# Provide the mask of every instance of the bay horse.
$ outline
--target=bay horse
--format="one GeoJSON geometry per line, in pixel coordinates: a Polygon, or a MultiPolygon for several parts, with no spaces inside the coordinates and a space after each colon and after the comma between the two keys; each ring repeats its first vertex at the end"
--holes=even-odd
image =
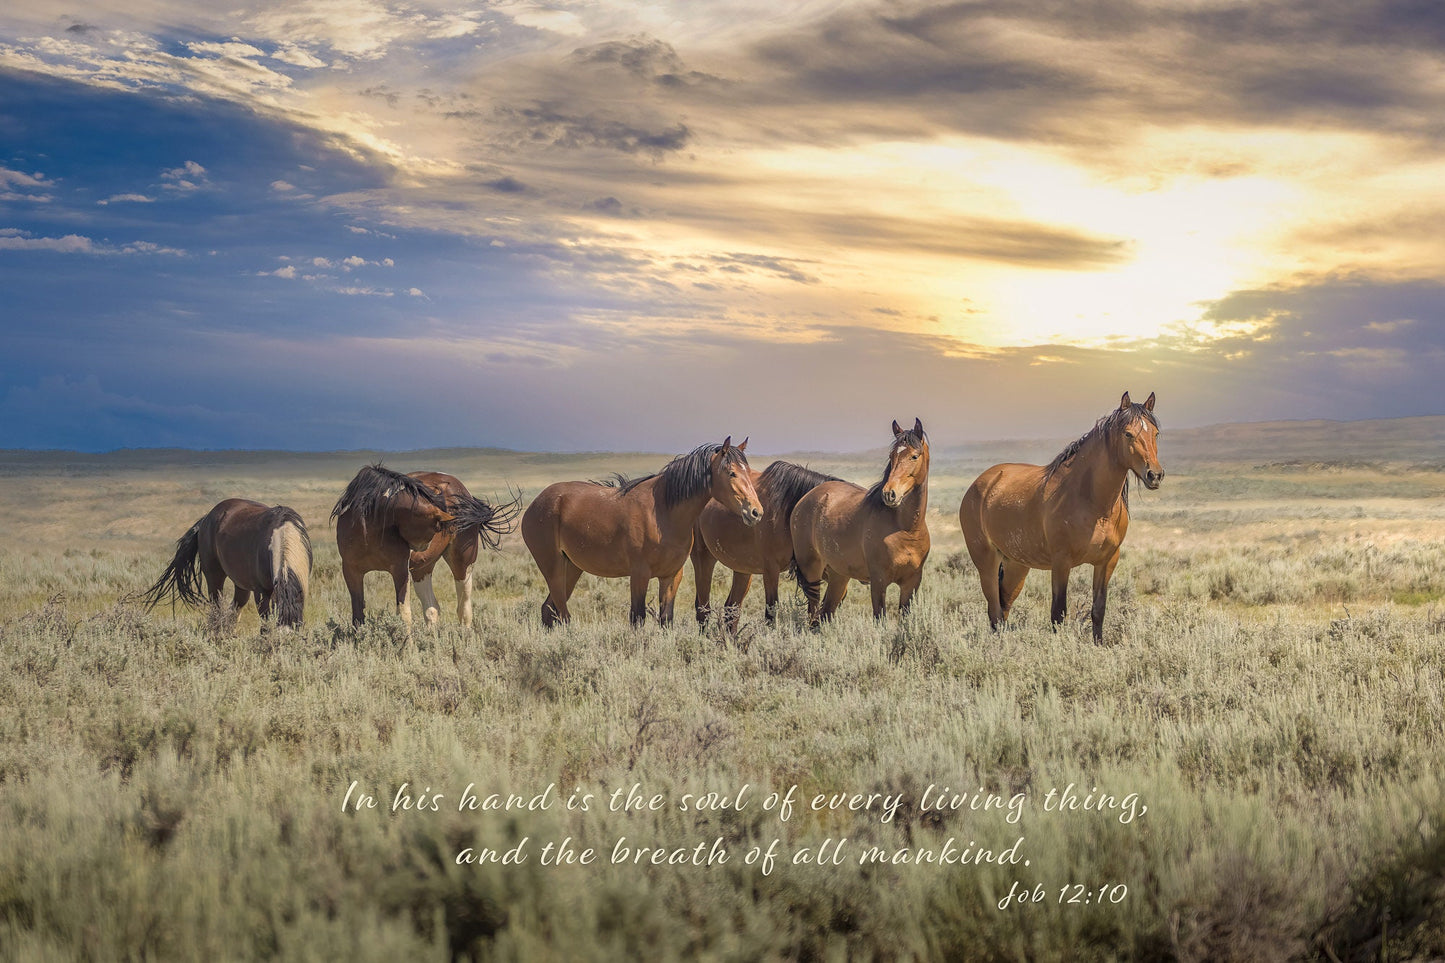
{"type": "MultiPolygon", "coordinates": [[[[519,501],[515,499],[508,503],[489,506],[494,513],[485,523],[459,524],[437,533],[423,552],[412,551],[409,558],[410,573],[423,605],[424,618],[430,627],[439,623],[439,606],[432,583],[432,573],[438,561],[444,558],[455,582],[458,621],[464,628],[472,625],[472,569],[484,542],[491,549],[497,549],[502,536],[512,531],[512,522],[520,508],[519,501]]],[[[442,495],[446,510],[455,517],[465,513],[465,505],[477,501],[459,479],[447,473],[419,471],[408,473],[410,477],[442,495]]]]}
{"type": "Polygon", "coordinates": [[[521,535],[550,589],[541,610],[544,627],[570,621],[567,603],[581,574],[630,579],[631,595],[630,618],[634,627],[646,620],[646,594],[650,579],[659,581],[659,621],[666,625],[672,621],[676,593],[691,549],[696,521],[711,499],[753,526],[763,515],[745,453],[746,440],[734,448],[730,436],[720,444],[706,444],[672,460],[658,473],[631,480],[617,476],[616,482],[572,481],[555,483],[542,491],[528,506],[521,519],[521,535]]]}
{"type": "MultiPolygon", "coordinates": [[[[387,571],[394,582],[397,611],[409,629],[411,624],[410,589],[413,566],[427,578],[438,559],[462,536],[474,532],[495,547],[496,539],[510,531],[509,522],[516,509],[499,509],[465,492],[460,482],[437,489],[423,479],[435,473],[418,473],[418,478],[391,470],[378,463],[361,468],[332,509],[344,581],[350,595],[353,625],[361,625],[365,619],[363,577],[370,571],[387,571]]],[[[464,598],[459,586],[459,614],[470,614],[470,592],[464,598]]],[[[431,609],[436,605],[429,583],[423,598],[431,609]]]]}
{"type": "Polygon", "coordinates": [[[1101,418],[1093,428],[1058,454],[1048,465],[1000,464],[985,470],[966,491],[960,507],[960,522],[970,555],[978,571],[991,625],[996,630],[1006,618],[1031,568],[1051,571],[1053,625],[1058,626],[1065,619],[1067,582],[1071,568],[1084,564],[1093,565],[1092,629],[1095,642],[1101,642],[1108,583],[1116,566],[1129,521],[1128,491],[1131,472],[1150,490],[1158,490],[1164,476],[1157,454],[1158,430],[1153,392],[1143,404],[1133,403],[1125,391],[1118,408],[1101,418]]]}
{"type": "Polygon", "coordinates": [[[763,520],[751,525],[716,501],[707,502],[697,522],[691,555],[696,587],[695,611],[698,623],[705,624],[709,617],[713,573],[718,561],[733,571],[732,586],[724,606],[724,620],[729,631],[736,633],[742,606],[754,575],[762,575],[765,595],[765,619],[770,624],[774,623],[779,594],[780,573],[788,569],[794,553],[790,522],[797,501],[819,484],[840,479],[785,461],[775,461],[762,472],[752,471],[752,482],[764,511],[763,520]]]}
{"type": "Polygon", "coordinates": [[[301,625],[312,564],[312,549],[306,526],[297,512],[287,506],[269,506],[249,499],[233,498],[223,500],[193,524],[177,542],[173,558],[158,580],[139,598],[149,610],[166,598],[173,598],[194,606],[209,602],[218,607],[226,578],[231,579],[234,589],[232,607],[237,614],[255,592],[257,609],[263,620],[274,614],[278,625],[293,627],[301,625]],[[205,594],[200,586],[204,577],[205,594]]]}
{"type": "Polygon", "coordinates": [[[847,593],[850,578],[870,586],[873,616],[883,618],[887,586],[898,583],[900,616],[906,612],[921,581],[923,566],[932,545],[926,522],[930,447],[921,420],[916,419],[914,428],[904,431],[895,420],[892,424],[894,438],[882,479],[868,490],[847,481],[830,481],[817,485],[799,500],[792,514],[791,529],[797,578],[807,598],[809,623],[816,628],[821,619],[831,619],[847,593]],[[828,580],[827,593],[819,604],[820,582],[828,580]]]}

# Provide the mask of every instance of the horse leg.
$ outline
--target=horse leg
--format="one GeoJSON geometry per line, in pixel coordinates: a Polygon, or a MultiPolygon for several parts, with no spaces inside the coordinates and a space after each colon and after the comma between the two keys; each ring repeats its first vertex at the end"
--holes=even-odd
{"type": "Polygon", "coordinates": [[[921,584],[922,576],[922,567],[917,572],[900,581],[899,610],[900,618],[909,611],[913,594],[921,584]]]}
{"type": "Polygon", "coordinates": [[[889,585],[888,581],[877,573],[871,573],[869,583],[874,621],[881,621],[885,615],[887,590],[889,585]]]}
{"type": "Polygon", "coordinates": [[[974,546],[970,544],[969,549],[979,576],[981,587],[985,599],[991,629],[998,631],[1008,612],[1001,602],[1000,589],[1002,559],[997,552],[987,549],[974,550],[974,546]]]}
{"type": "Polygon", "coordinates": [[[646,570],[632,572],[630,579],[630,622],[635,627],[641,626],[646,621],[646,598],[650,575],[646,570]]]}
{"type": "Polygon", "coordinates": [[[364,591],[363,586],[365,573],[343,563],[343,578],[349,594],[351,603],[353,625],[358,626],[364,623],[364,591]]]}
{"type": "Polygon", "coordinates": [[[250,599],[251,592],[235,585],[233,594],[232,607],[227,619],[228,631],[234,632],[239,618],[239,613],[250,599]]]}
{"type": "Polygon", "coordinates": [[[455,580],[458,620],[463,630],[470,630],[472,626],[473,610],[472,600],[473,590],[473,578],[472,567],[468,565],[462,577],[455,580]]]}
{"type": "Polygon", "coordinates": [[[1052,624],[1056,627],[1062,624],[1065,620],[1067,612],[1066,598],[1070,569],[1067,565],[1057,565],[1051,569],[1052,600],[1051,615],[1052,624]]]}
{"type": "Polygon", "coordinates": [[[408,634],[410,634],[412,625],[412,614],[410,600],[411,581],[408,561],[404,558],[400,564],[393,566],[391,573],[394,584],[396,599],[397,613],[405,624],[408,634]]]}
{"type": "Polygon", "coordinates": [[[567,603],[583,571],[564,555],[559,553],[558,562],[553,568],[552,573],[546,577],[549,593],[542,607],[542,619],[544,627],[551,628],[559,623],[571,622],[567,603]]]}
{"type": "Polygon", "coordinates": [[[670,625],[673,620],[676,595],[683,577],[683,569],[680,568],[671,578],[658,577],[659,595],[659,618],[662,625],[670,625]]]}
{"type": "Polygon", "coordinates": [[[850,579],[838,573],[830,573],[826,592],[823,597],[820,615],[822,620],[831,620],[847,594],[850,579]]]}
{"type": "Polygon", "coordinates": [[[1000,598],[1001,618],[1006,619],[1013,605],[1021,593],[1027,575],[1030,570],[1028,566],[1015,562],[1005,560],[1000,564],[998,581],[1000,598]]]}
{"type": "Polygon", "coordinates": [[[798,584],[806,599],[809,626],[817,628],[821,616],[820,593],[820,584],[827,566],[819,554],[812,550],[812,546],[808,544],[799,545],[795,542],[795,553],[793,559],[793,567],[798,584]]]}
{"type": "Polygon", "coordinates": [[[439,621],[439,604],[434,591],[432,571],[428,571],[425,575],[414,580],[418,596],[422,603],[425,622],[429,628],[435,628],[439,621]]]}
{"type": "Polygon", "coordinates": [[[1103,626],[1107,595],[1107,588],[1121,553],[1117,549],[1106,561],[1093,565],[1093,600],[1091,612],[1093,636],[1096,643],[1103,642],[1103,626]]]}
{"type": "Polygon", "coordinates": [[[691,554],[691,558],[695,579],[695,611],[696,619],[699,624],[705,624],[710,616],[710,599],[713,575],[717,562],[699,536],[695,534],[691,554]]]}
{"type": "Polygon", "coordinates": [[[752,577],[749,573],[734,572],[731,589],[725,604],[724,617],[726,628],[731,633],[736,634],[740,622],[741,612],[741,605],[749,590],[752,577]]]}
{"type": "Polygon", "coordinates": [[[764,570],[762,575],[765,595],[765,620],[770,625],[775,623],[776,614],[779,598],[779,589],[780,569],[769,564],[764,566],[764,570]]]}

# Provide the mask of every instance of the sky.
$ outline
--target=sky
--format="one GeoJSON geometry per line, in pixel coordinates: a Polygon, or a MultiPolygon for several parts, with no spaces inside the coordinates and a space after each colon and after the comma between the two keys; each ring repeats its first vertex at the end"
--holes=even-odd
{"type": "Polygon", "coordinates": [[[1155,391],[1164,427],[1303,418],[1352,419],[1445,413],[1445,10],[1436,0],[980,0],[958,3],[560,0],[462,4],[365,0],[131,0],[121,3],[9,0],[0,10],[0,448],[174,447],[320,449],[496,446],[527,450],[687,450],[703,442],[750,436],[753,451],[855,450],[886,445],[891,421],[921,417],[935,444],[1082,433],[1129,389],[1138,401],[1155,391]]]}

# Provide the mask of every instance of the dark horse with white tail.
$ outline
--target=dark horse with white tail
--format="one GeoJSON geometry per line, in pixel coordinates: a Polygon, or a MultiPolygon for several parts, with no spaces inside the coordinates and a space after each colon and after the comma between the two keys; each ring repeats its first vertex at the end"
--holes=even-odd
{"type": "Polygon", "coordinates": [[[218,606],[226,578],[234,583],[233,609],[238,612],[255,592],[258,612],[264,619],[274,614],[278,624],[290,627],[301,625],[312,562],[311,544],[305,524],[296,512],[287,506],[270,507],[252,500],[233,498],[222,501],[198,521],[177,541],[174,557],[160,578],[140,598],[149,609],[168,597],[196,606],[208,601],[218,606]],[[202,595],[201,579],[205,580],[206,593],[202,595]]]}
{"type": "Polygon", "coordinates": [[[427,584],[423,595],[429,623],[435,619],[436,600],[430,589],[430,573],[437,560],[456,545],[456,560],[447,558],[456,576],[459,565],[465,565],[459,578],[458,605],[464,628],[470,624],[470,563],[466,561],[465,548],[471,547],[471,560],[475,561],[476,540],[483,538],[494,548],[499,537],[510,532],[517,505],[495,507],[473,496],[452,476],[435,473],[402,474],[377,464],[361,468],[333,507],[331,517],[335,522],[343,575],[351,600],[353,624],[364,623],[364,574],[373,571],[387,571],[394,582],[397,611],[409,628],[411,623],[410,590],[412,572],[427,584]]]}
{"type": "Polygon", "coordinates": [[[887,586],[898,583],[900,614],[906,613],[921,581],[923,566],[932,545],[926,522],[930,450],[921,420],[916,419],[914,429],[904,431],[895,420],[892,424],[894,436],[883,478],[869,489],[842,480],[821,483],[801,498],[794,509],[791,528],[797,577],[807,598],[809,623],[816,626],[821,619],[831,619],[847,592],[850,578],[869,584],[874,618],[883,617],[887,586]],[[820,581],[829,581],[826,594],[819,603],[820,581]]]}
{"type": "Polygon", "coordinates": [[[726,511],[738,515],[747,524],[756,524],[763,515],[745,453],[746,441],[734,448],[729,437],[721,444],[707,444],[673,460],[658,473],[629,481],[619,477],[614,484],[586,481],[559,482],[546,488],[529,504],[521,520],[521,534],[548,585],[549,593],[542,607],[542,622],[547,627],[570,620],[567,603],[583,571],[599,576],[631,579],[631,621],[635,626],[645,621],[647,587],[652,578],[659,582],[659,620],[665,625],[673,619],[675,597],[691,547],[697,519],[710,500],[716,499],[726,511]]]}
{"type": "Polygon", "coordinates": [[[1095,641],[1102,641],[1108,583],[1116,566],[1129,521],[1128,480],[1131,472],[1150,490],[1158,489],[1164,476],[1157,454],[1159,427],[1154,414],[1155,396],[1152,392],[1143,404],[1134,404],[1126,391],[1117,409],[1100,419],[1090,431],[1068,446],[1046,466],[1001,463],[984,471],[966,492],[960,508],[960,521],[970,555],[978,570],[992,628],[996,629],[1007,617],[1030,569],[1049,569],[1052,577],[1052,621],[1057,627],[1065,618],[1069,570],[1084,563],[1093,565],[1092,627],[1095,641]]]}
{"type": "Polygon", "coordinates": [[[743,603],[754,575],[762,575],[765,595],[765,619],[773,624],[778,603],[780,574],[788,569],[794,552],[789,520],[798,501],[819,484],[840,479],[785,461],[775,461],[763,471],[750,474],[764,513],[762,520],[753,525],[715,500],[707,503],[698,520],[691,554],[696,586],[695,607],[698,623],[706,623],[711,613],[712,576],[718,561],[733,571],[732,585],[723,610],[724,622],[729,631],[736,632],[743,603]]]}

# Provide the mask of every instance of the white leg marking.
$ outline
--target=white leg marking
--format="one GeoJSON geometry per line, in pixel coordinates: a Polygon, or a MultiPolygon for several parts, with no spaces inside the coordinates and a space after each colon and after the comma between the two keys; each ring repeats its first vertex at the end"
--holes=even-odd
{"type": "Polygon", "coordinates": [[[402,597],[398,604],[398,613],[406,624],[409,630],[412,622],[411,599],[411,581],[408,577],[403,584],[402,597]]]}
{"type": "Polygon", "coordinates": [[[472,627],[472,601],[473,581],[472,570],[469,566],[463,579],[456,581],[458,618],[461,626],[464,630],[472,627]]]}

